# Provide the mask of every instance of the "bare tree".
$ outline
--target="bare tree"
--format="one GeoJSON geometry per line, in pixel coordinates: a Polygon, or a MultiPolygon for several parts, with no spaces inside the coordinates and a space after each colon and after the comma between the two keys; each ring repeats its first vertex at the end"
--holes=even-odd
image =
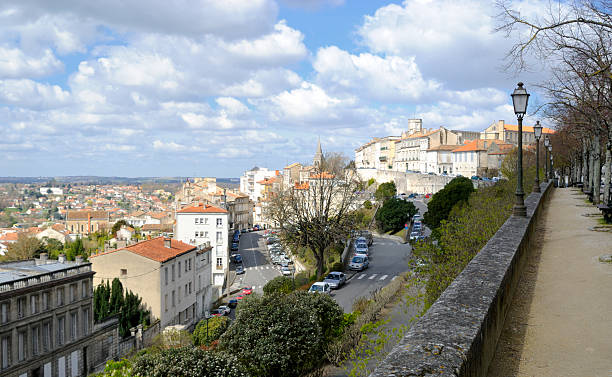
{"type": "Polygon", "coordinates": [[[316,262],[317,273],[319,277],[324,273],[325,265],[325,251],[331,246],[345,239],[354,225],[354,212],[359,202],[358,190],[362,185],[354,168],[348,167],[348,159],[338,154],[327,154],[320,166],[313,167],[309,177],[306,181],[297,183],[293,186],[286,188],[272,199],[267,208],[267,216],[279,224],[281,240],[295,248],[306,247],[313,252],[316,262]]]}

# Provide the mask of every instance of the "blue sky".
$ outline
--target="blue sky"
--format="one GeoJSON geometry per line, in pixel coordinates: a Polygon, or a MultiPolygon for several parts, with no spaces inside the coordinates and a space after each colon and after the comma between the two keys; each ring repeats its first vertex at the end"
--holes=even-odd
{"type": "MultiPolygon", "coordinates": [[[[534,84],[542,80],[541,73],[516,75],[502,70],[504,56],[514,41],[494,32],[497,11],[488,0],[416,0],[394,1],[364,0],[202,0],[180,1],[144,0],[88,2],[73,0],[4,0],[0,7],[0,176],[79,175],[152,176],[204,176],[235,177],[255,165],[278,168],[295,161],[309,161],[320,136],[324,151],[341,152],[352,158],[354,149],[375,136],[400,135],[410,117],[423,118],[424,127],[480,130],[498,119],[513,120],[509,94],[520,78],[536,97],[534,84]]],[[[514,6],[527,14],[537,14],[545,4],[538,1],[516,1],[514,6]]]]}

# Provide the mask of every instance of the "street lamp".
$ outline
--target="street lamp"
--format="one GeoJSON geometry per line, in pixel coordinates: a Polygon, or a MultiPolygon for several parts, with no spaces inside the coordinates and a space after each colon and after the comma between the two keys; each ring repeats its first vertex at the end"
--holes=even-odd
{"type": "Polygon", "coordinates": [[[550,174],[549,179],[552,180],[553,178],[553,162],[552,149],[552,145],[549,145],[548,148],[549,153],[550,157],[549,176],[550,174]]]}
{"type": "Polygon", "coordinates": [[[548,181],[548,176],[549,178],[548,171],[548,160],[549,162],[548,153],[550,144],[550,140],[547,135],[544,140],[545,158],[545,180],[548,181]]]}
{"type": "Polygon", "coordinates": [[[533,127],[534,131],[534,135],[536,142],[536,174],[534,186],[533,191],[536,192],[541,192],[540,188],[539,173],[539,141],[542,134],[542,126],[541,126],[539,121],[537,121],[535,126],[533,127]]]}
{"type": "Polygon", "coordinates": [[[523,180],[522,163],[522,121],[527,109],[529,95],[524,87],[522,82],[519,82],[517,87],[511,95],[515,112],[518,122],[518,145],[517,176],[516,201],[513,210],[513,215],[516,216],[526,217],[526,208],[524,204],[524,196],[522,180],[523,180]]]}

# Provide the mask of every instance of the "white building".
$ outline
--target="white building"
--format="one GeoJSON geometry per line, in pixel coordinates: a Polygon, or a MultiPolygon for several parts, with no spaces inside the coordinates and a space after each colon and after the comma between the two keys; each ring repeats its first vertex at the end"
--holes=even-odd
{"type": "Polygon", "coordinates": [[[201,246],[209,243],[212,248],[212,260],[215,264],[212,268],[211,277],[213,285],[219,288],[223,286],[225,276],[228,270],[228,226],[229,222],[228,215],[228,211],[214,206],[199,203],[197,206],[192,206],[176,211],[175,239],[188,244],[196,246],[201,246]]]}
{"type": "Polygon", "coordinates": [[[43,195],[63,195],[63,191],[61,188],[55,187],[41,187],[40,189],[40,193],[43,195]]]}
{"type": "Polygon", "coordinates": [[[278,172],[273,170],[269,170],[265,168],[254,167],[253,169],[245,172],[240,178],[240,192],[246,193],[253,202],[258,202],[262,195],[263,186],[257,182],[263,181],[268,178],[278,175],[278,172]]]}

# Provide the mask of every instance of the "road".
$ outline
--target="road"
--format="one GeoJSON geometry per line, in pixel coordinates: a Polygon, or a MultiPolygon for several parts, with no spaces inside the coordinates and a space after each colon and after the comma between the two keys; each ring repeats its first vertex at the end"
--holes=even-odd
{"type": "MultiPolygon", "coordinates": [[[[243,233],[240,238],[238,253],[242,256],[245,273],[241,275],[237,275],[232,288],[248,286],[252,286],[255,292],[259,293],[263,293],[262,287],[270,280],[280,275],[280,271],[276,267],[271,264],[267,258],[265,240],[262,232],[243,233]]],[[[231,269],[232,277],[235,273],[235,264],[231,263],[231,269]]]]}
{"type": "Polygon", "coordinates": [[[345,312],[351,312],[354,300],[360,297],[367,297],[375,290],[388,284],[399,275],[408,270],[408,262],[411,255],[411,248],[409,244],[403,244],[397,241],[390,239],[378,237],[374,237],[374,241],[370,249],[370,263],[369,268],[361,272],[346,271],[346,275],[350,278],[345,286],[332,292],[332,296],[345,312]]]}

